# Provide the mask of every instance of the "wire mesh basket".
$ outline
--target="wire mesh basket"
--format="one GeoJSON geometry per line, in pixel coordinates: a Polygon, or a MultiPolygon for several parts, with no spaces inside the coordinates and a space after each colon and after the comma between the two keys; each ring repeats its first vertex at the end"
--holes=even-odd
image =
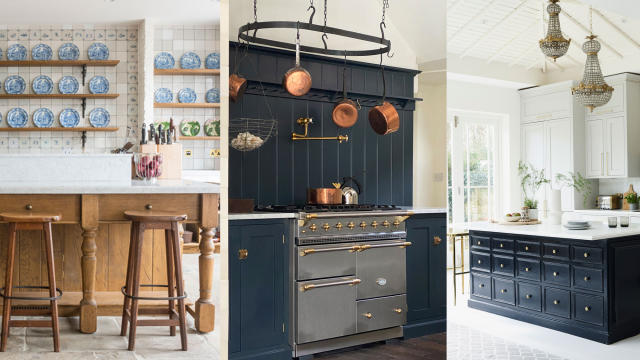
{"type": "Polygon", "coordinates": [[[229,131],[230,146],[239,151],[250,151],[255,150],[262,146],[270,137],[277,134],[277,120],[272,119],[238,118],[230,120],[229,131]]]}

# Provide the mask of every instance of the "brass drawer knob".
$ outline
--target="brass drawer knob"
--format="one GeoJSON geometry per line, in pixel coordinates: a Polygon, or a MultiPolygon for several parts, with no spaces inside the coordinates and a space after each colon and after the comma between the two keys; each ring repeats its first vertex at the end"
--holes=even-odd
{"type": "Polygon", "coordinates": [[[525,251],[529,251],[529,247],[527,246],[525,246],[525,251]]]}
{"type": "Polygon", "coordinates": [[[442,239],[438,236],[434,236],[433,241],[433,245],[439,245],[442,241],[442,239]]]}
{"type": "Polygon", "coordinates": [[[529,272],[531,270],[527,267],[524,268],[525,272],[529,272]]]}
{"type": "Polygon", "coordinates": [[[349,229],[353,229],[355,226],[356,225],[352,222],[349,222],[347,225],[347,226],[349,229]]]}
{"type": "Polygon", "coordinates": [[[526,299],[531,299],[532,297],[532,295],[530,294],[528,294],[526,295],[525,296],[526,299]]]}
{"type": "Polygon", "coordinates": [[[500,248],[504,248],[504,246],[501,242],[499,245],[500,248]]]}
{"type": "Polygon", "coordinates": [[[584,312],[588,312],[592,309],[591,308],[590,306],[585,306],[584,310],[586,311],[584,312]]]}
{"type": "Polygon", "coordinates": [[[479,288],[484,288],[485,285],[483,284],[479,284],[479,288]]]}
{"type": "Polygon", "coordinates": [[[378,225],[377,221],[372,221],[371,226],[372,227],[375,229],[375,227],[376,229],[378,225]]]}
{"type": "Polygon", "coordinates": [[[557,250],[556,249],[552,249],[552,254],[557,254],[557,250]]]}
{"type": "Polygon", "coordinates": [[[477,245],[481,245],[481,241],[477,241],[477,245]]]}
{"type": "Polygon", "coordinates": [[[338,222],[335,226],[336,229],[341,230],[343,227],[342,223],[338,222]]]}
{"type": "Polygon", "coordinates": [[[500,292],[503,293],[507,293],[507,289],[501,289],[500,292]]]}
{"type": "Polygon", "coordinates": [[[27,210],[31,211],[33,208],[32,204],[28,204],[25,206],[26,210],[27,210]]]}
{"type": "Polygon", "coordinates": [[[558,300],[553,300],[553,304],[556,305],[557,305],[561,302],[558,300]]]}
{"type": "Polygon", "coordinates": [[[145,204],[145,208],[148,210],[152,210],[152,205],[151,204],[147,204],[146,206],[145,204]]]}
{"type": "Polygon", "coordinates": [[[240,249],[238,252],[238,259],[243,260],[247,258],[248,256],[248,250],[246,249],[240,249]]]}
{"type": "Polygon", "coordinates": [[[587,258],[591,255],[587,252],[586,252],[583,254],[584,258],[587,258]]]}
{"type": "Polygon", "coordinates": [[[324,223],[326,224],[322,224],[324,225],[322,226],[325,231],[325,232],[329,230],[331,227],[328,223],[324,223]]]}
{"type": "Polygon", "coordinates": [[[584,281],[589,281],[590,279],[590,277],[589,276],[585,276],[584,279],[584,281]]]}
{"type": "Polygon", "coordinates": [[[504,264],[500,264],[500,268],[504,268],[504,264]]]}
{"type": "Polygon", "coordinates": [[[363,314],[363,316],[369,319],[373,318],[373,315],[372,314],[368,312],[368,313],[363,314]]]}
{"type": "Polygon", "coordinates": [[[479,260],[477,261],[479,265],[480,264],[482,263],[482,260],[479,260]]]}
{"type": "Polygon", "coordinates": [[[556,277],[560,274],[557,272],[553,272],[553,276],[556,277]]]}
{"type": "Polygon", "coordinates": [[[385,220],[384,222],[383,220],[382,226],[385,227],[389,227],[390,225],[389,221],[385,220]]]}
{"type": "Polygon", "coordinates": [[[404,311],[400,308],[395,308],[393,311],[399,314],[403,312],[404,311]]]}
{"type": "Polygon", "coordinates": [[[309,227],[309,229],[313,232],[315,232],[317,229],[317,225],[315,224],[311,224],[309,227]]]}

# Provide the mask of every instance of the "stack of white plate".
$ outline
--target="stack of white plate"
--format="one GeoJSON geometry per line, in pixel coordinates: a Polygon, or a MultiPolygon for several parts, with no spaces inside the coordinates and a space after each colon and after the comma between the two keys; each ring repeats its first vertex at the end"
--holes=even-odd
{"type": "Polygon", "coordinates": [[[590,225],[588,221],[578,221],[572,220],[574,221],[569,221],[565,224],[563,226],[568,229],[573,230],[580,230],[589,229],[590,225]]]}

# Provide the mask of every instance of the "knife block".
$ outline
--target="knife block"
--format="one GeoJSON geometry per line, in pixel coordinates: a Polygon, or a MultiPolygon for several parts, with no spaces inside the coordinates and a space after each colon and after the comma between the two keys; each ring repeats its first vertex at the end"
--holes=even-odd
{"type": "Polygon", "coordinates": [[[177,180],[182,179],[182,144],[178,143],[158,145],[158,152],[163,155],[163,160],[162,175],[158,178],[161,179],[177,180]]]}

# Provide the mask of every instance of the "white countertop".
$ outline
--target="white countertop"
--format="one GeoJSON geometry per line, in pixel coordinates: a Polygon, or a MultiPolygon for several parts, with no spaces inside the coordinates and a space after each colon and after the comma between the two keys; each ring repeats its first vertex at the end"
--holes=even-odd
{"type": "Polygon", "coordinates": [[[219,185],[202,182],[186,180],[158,180],[156,184],[150,185],[145,185],[142,181],[136,180],[132,180],[129,185],[116,185],[106,182],[83,182],[83,181],[59,183],[54,183],[42,181],[26,182],[0,182],[0,194],[176,194],[199,193],[219,193],[219,185]]]}
{"type": "Polygon", "coordinates": [[[632,224],[628,227],[622,227],[610,228],[605,224],[597,222],[591,222],[591,228],[586,230],[569,230],[560,225],[538,224],[540,225],[503,225],[494,223],[482,222],[468,223],[468,229],[471,231],[481,231],[535,236],[585,240],[599,240],[636,235],[640,235],[640,224],[632,224]]]}
{"type": "Polygon", "coordinates": [[[284,219],[288,218],[293,219],[297,217],[298,213],[288,213],[266,212],[254,212],[252,213],[237,213],[228,215],[229,220],[249,220],[272,219],[284,219]]]}
{"type": "Polygon", "coordinates": [[[447,212],[446,208],[424,207],[415,207],[405,206],[401,206],[398,208],[405,210],[411,211],[415,214],[430,214],[441,213],[445,213],[447,212]]]}
{"type": "Polygon", "coordinates": [[[220,184],[220,171],[214,170],[182,170],[182,176],[183,180],[188,180],[213,183],[220,184]]]}
{"type": "Polygon", "coordinates": [[[572,212],[580,214],[596,216],[636,216],[640,217],[640,210],[633,211],[629,210],[624,210],[618,209],[612,210],[590,209],[585,209],[581,210],[573,210],[572,212]]]}

